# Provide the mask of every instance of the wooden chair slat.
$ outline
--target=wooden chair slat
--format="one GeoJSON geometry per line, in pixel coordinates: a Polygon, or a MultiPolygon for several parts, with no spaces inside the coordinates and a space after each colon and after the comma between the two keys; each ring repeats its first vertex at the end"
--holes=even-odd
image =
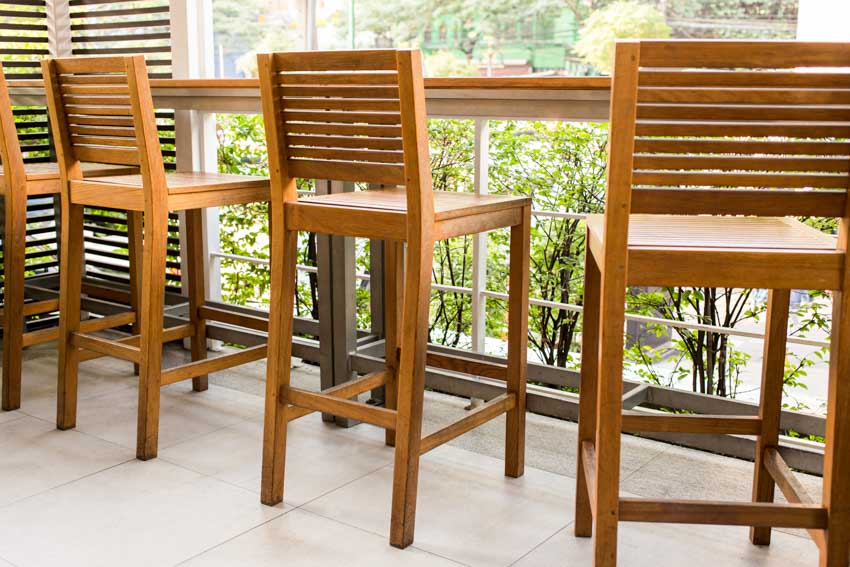
{"type": "Polygon", "coordinates": [[[120,127],[127,127],[132,128],[134,125],[132,118],[128,116],[117,117],[113,116],[74,115],[66,117],[69,125],[113,126],[120,127]]]}
{"type": "Polygon", "coordinates": [[[129,96],[129,90],[127,86],[112,86],[84,84],[64,84],[60,86],[60,90],[63,95],[88,96],[111,95],[125,95],[129,96]]]}
{"type": "Polygon", "coordinates": [[[100,85],[127,85],[127,80],[125,75],[104,75],[60,76],[59,80],[60,86],[69,85],[89,86],[100,85]]]}
{"type": "Polygon", "coordinates": [[[636,153],[702,154],[727,154],[809,156],[845,156],[850,157],[850,142],[828,141],[770,140],[736,140],[732,139],[714,140],[692,139],[644,138],[635,138],[634,149],[636,153]]]}
{"type": "Polygon", "coordinates": [[[377,99],[398,99],[399,93],[397,86],[313,86],[306,85],[300,86],[294,86],[285,84],[279,88],[280,95],[287,98],[294,97],[313,97],[336,98],[377,99]]]}
{"type": "Polygon", "coordinates": [[[850,104],[850,90],[798,88],[794,89],[768,89],[762,88],[740,89],[713,88],[707,87],[692,88],[686,87],[662,88],[643,87],[638,89],[638,102],[643,103],[721,103],[737,104],[814,105],[845,105],[850,104]]]}
{"type": "Polygon", "coordinates": [[[75,116],[132,116],[132,109],[128,106],[83,106],[75,104],[66,104],[65,108],[71,120],[75,116]]]}
{"type": "Polygon", "coordinates": [[[63,95],[63,99],[70,105],[83,106],[125,106],[129,108],[130,104],[129,96],[103,96],[81,95],[63,95]]]}
{"type": "Polygon", "coordinates": [[[379,72],[374,73],[368,72],[356,73],[348,73],[341,72],[337,73],[287,73],[278,75],[277,82],[278,86],[299,85],[360,85],[365,86],[378,85],[393,86],[398,84],[398,77],[397,73],[379,72]]]}
{"type": "Polygon", "coordinates": [[[846,157],[781,157],[719,156],[644,154],[636,154],[634,160],[634,169],[649,170],[702,170],[747,171],[802,172],[850,172],[850,160],[846,157]]]}
{"type": "Polygon", "coordinates": [[[109,136],[130,137],[135,137],[135,130],[128,128],[104,126],[93,126],[73,125],[73,124],[69,126],[69,132],[73,135],[109,136]]]}
{"type": "Polygon", "coordinates": [[[301,178],[312,179],[320,179],[325,178],[340,181],[365,182],[392,185],[403,185],[405,182],[404,167],[400,165],[372,164],[355,162],[332,160],[290,159],[287,164],[292,174],[301,178]]]}
{"type": "Polygon", "coordinates": [[[821,122],[850,122],[850,98],[845,106],[824,107],[820,106],[771,106],[749,105],[721,105],[706,101],[702,104],[679,105],[669,104],[638,104],[637,115],[639,119],[668,120],[681,120],[758,121],[768,118],[772,121],[801,121],[810,123],[821,122]]]}
{"type": "Polygon", "coordinates": [[[801,217],[812,216],[839,217],[846,208],[847,195],[845,191],[833,190],[793,190],[774,189],[757,191],[736,189],[687,189],[679,188],[671,189],[638,187],[633,189],[631,211],[635,213],[703,215],[708,214],[735,215],[776,216],[792,215],[801,217]]]}
{"type": "Polygon", "coordinates": [[[307,123],[287,123],[287,133],[306,134],[322,134],[334,136],[359,136],[377,138],[401,138],[402,130],[400,126],[373,125],[366,125],[307,123]]]}
{"type": "Polygon", "coordinates": [[[850,138],[850,124],[803,124],[799,123],[783,124],[768,122],[707,122],[703,121],[683,122],[657,122],[639,121],[636,126],[636,135],[641,136],[660,136],[671,137],[675,136],[736,137],[775,137],[812,138],[850,138]]]}
{"type": "Polygon", "coordinates": [[[740,72],[718,71],[641,71],[639,81],[642,86],[691,87],[697,86],[704,87],[764,88],[770,87],[779,88],[805,88],[846,89],[850,88],[850,73],[816,73],[769,71],[744,71],[740,72]]]}
{"type": "Polygon", "coordinates": [[[140,162],[139,154],[137,150],[129,150],[117,148],[103,147],[96,147],[82,145],[74,147],[74,154],[78,160],[103,163],[109,163],[139,166],[140,162]]]}
{"type": "Polygon", "coordinates": [[[311,147],[296,147],[290,146],[288,150],[289,157],[294,158],[306,158],[328,160],[373,162],[380,163],[403,164],[403,154],[399,151],[365,150],[356,150],[333,148],[311,147]]]}
{"type": "Polygon", "coordinates": [[[353,111],[384,111],[399,112],[400,108],[398,100],[384,99],[339,98],[335,99],[327,98],[285,98],[283,100],[283,108],[288,109],[342,110],[353,111]]]}
{"type": "Polygon", "coordinates": [[[850,44],[835,42],[823,43],[791,41],[752,41],[748,42],[682,41],[675,43],[649,40],[641,42],[641,65],[646,67],[713,68],[749,68],[784,69],[803,67],[840,67],[838,61],[850,61],[850,44]]]}
{"type": "Polygon", "coordinates": [[[279,72],[310,71],[319,71],[323,72],[336,71],[397,71],[396,51],[389,49],[378,49],[338,52],[325,52],[309,51],[277,53],[273,54],[274,62],[279,72]]]}
{"type": "Polygon", "coordinates": [[[293,134],[289,134],[287,138],[291,147],[294,146],[312,146],[316,147],[369,149],[376,150],[402,150],[402,138],[374,138],[362,136],[317,136],[293,134]]]}
{"type": "Polygon", "coordinates": [[[332,111],[318,112],[304,111],[284,111],[283,117],[286,122],[342,123],[386,125],[393,125],[400,124],[402,117],[397,113],[342,112],[332,111]]]}
{"type": "Polygon", "coordinates": [[[112,147],[116,146],[137,148],[138,144],[135,137],[111,137],[89,136],[84,136],[72,135],[71,139],[75,146],[75,147],[92,145],[90,146],[112,147]]]}
{"type": "Polygon", "coordinates": [[[727,187],[748,187],[759,188],[763,187],[784,188],[823,188],[846,189],[848,184],[848,177],[844,175],[820,174],[790,174],[782,173],[774,174],[760,173],[694,172],[690,171],[674,172],[635,170],[633,177],[633,182],[636,186],[640,185],[663,186],[669,187],[680,186],[727,187]]]}

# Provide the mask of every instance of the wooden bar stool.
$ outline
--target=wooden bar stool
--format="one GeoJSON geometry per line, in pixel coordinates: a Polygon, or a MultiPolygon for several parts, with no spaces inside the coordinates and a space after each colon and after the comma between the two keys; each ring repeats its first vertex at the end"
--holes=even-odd
{"type": "Polygon", "coordinates": [[[388,431],[388,442],[396,444],[390,543],[402,548],[413,542],[419,455],[503,413],[507,413],[506,475],[517,477],[523,474],[530,208],[530,198],[432,191],[421,59],[419,51],[378,50],[374,51],[281,53],[258,56],[272,186],[272,256],[285,259],[272,268],[266,410],[261,501],[272,506],[283,500],[287,422],[317,410],[378,425],[388,431]],[[388,241],[387,316],[387,368],[317,394],[290,387],[290,363],[296,269],[295,254],[298,230],[388,241]],[[508,365],[488,364],[457,357],[426,354],[427,345],[433,247],[438,240],[511,226],[508,365]],[[426,364],[503,380],[507,391],[452,424],[422,440],[421,431],[426,364]],[[315,178],[406,187],[330,195],[298,200],[295,178],[315,178]],[[386,408],[367,405],[349,399],[384,384],[388,391],[386,408]],[[406,242],[406,261],[401,257],[406,242]]]}
{"type": "Polygon", "coordinates": [[[618,521],[750,525],[753,544],[769,545],[772,527],[807,528],[820,549],[821,567],[846,567],[850,558],[850,399],[850,266],[846,258],[850,224],[850,202],[847,197],[850,142],[850,43],[625,41],[617,43],[611,107],[610,150],[605,214],[589,217],[585,297],[575,535],[595,538],[594,566],[609,567],[616,565],[618,521]],[[624,343],[624,305],[627,285],[769,288],[760,409],[758,416],[622,414],[622,367],[624,343]],[[649,500],[619,497],[620,437],[621,431],[752,435],[757,438],[752,502],[649,500]],[[832,289],[834,302],[822,505],[810,499],[781,456],[778,442],[790,291],[794,289],[832,289]],[[841,217],[838,240],[792,218],[800,216],[841,217]],[[775,486],[779,487],[789,504],[773,503],[775,486]]]}
{"type": "MultiPolygon", "coordinates": [[[[56,311],[59,305],[58,299],[43,299],[27,302],[25,291],[26,234],[28,197],[60,194],[60,174],[57,162],[25,163],[17,131],[7,82],[0,62],[0,157],[3,165],[0,171],[0,190],[4,199],[3,253],[4,259],[4,304],[1,317],[3,329],[2,401],[2,410],[9,411],[19,409],[21,405],[21,380],[23,348],[55,340],[58,335],[58,327],[52,327],[26,332],[26,318],[56,311]]],[[[81,169],[86,176],[98,176],[133,173],[136,169],[131,167],[84,163],[81,169]]],[[[94,319],[83,325],[104,324],[94,319]]]]}
{"type": "Polygon", "coordinates": [[[60,274],[59,388],[57,426],[64,430],[76,425],[77,374],[80,361],[105,355],[132,361],[139,366],[139,395],[137,457],[144,460],[157,456],[160,387],[192,378],[196,392],[207,388],[207,374],[265,357],[265,345],[206,360],[206,320],[222,316],[205,305],[202,208],[269,200],[269,182],[265,178],[197,172],[165,174],[144,56],[46,60],[42,64],[50,116],[62,178],[62,210],[60,274]],[[141,273],[136,310],[123,314],[122,323],[138,323],[139,335],[112,341],[90,334],[107,326],[86,329],[80,322],[81,270],[83,259],[83,207],[115,208],[143,214],[144,243],[141,250],[130,250],[131,272],[137,269],[141,258],[141,273]],[[190,323],[163,330],[163,310],[169,211],[186,210],[187,273],[190,323]],[[161,369],[162,343],[191,337],[192,362],[165,370],[161,369]],[[82,179],[80,160],[138,166],[140,174],[82,179]]]}

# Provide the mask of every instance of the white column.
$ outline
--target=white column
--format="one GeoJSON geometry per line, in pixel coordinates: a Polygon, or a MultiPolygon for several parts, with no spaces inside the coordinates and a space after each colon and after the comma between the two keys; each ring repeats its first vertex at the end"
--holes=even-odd
{"type": "MultiPolygon", "coordinates": [[[[171,0],[170,7],[172,47],[172,72],[175,79],[215,78],[215,55],[213,43],[213,21],[212,0],[171,0]]],[[[175,124],[177,167],[179,171],[198,171],[217,172],[217,146],[215,113],[190,110],[177,110],[175,114],[175,124]]],[[[205,271],[208,298],[220,301],[221,295],[220,259],[209,255],[219,250],[219,237],[218,208],[205,209],[204,221],[205,237],[205,271]]]]}
{"type": "MultiPolygon", "coordinates": [[[[472,351],[484,353],[485,347],[486,315],[486,297],[482,294],[486,287],[487,265],[487,233],[473,235],[472,287],[472,330],[472,351]]],[[[474,134],[474,193],[479,194],[487,194],[489,177],[488,171],[489,159],[489,122],[485,119],[476,119],[474,134]]]]}
{"type": "Polygon", "coordinates": [[[850,3],[846,0],[799,0],[797,31],[797,39],[807,41],[850,41],[850,3]]]}
{"type": "Polygon", "coordinates": [[[45,4],[46,22],[48,30],[48,49],[51,57],[68,57],[72,55],[72,42],[70,14],[70,0],[46,0],[45,4]]]}

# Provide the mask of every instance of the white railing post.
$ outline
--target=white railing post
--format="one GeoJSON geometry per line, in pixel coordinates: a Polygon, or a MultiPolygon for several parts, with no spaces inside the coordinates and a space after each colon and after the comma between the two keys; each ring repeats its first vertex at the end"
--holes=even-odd
{"type": "Polygon", "coordinates": [[[48,39],[48,50],[51,57],[68,57],[72,55],[72,39],[70,15],[70,0],[46,0],[45,5],[46,20],[48,39]]]}
{"type": "MultiPolygon", "coordinates": [[[[175,79],[214,78],[213,16],[211,0],[170,0],[170,12],[172,47],[172,74],[175,79]]],[[[215,114],[196,110],[176,110],[175,115],[175,138],[177,171],[198,171],[217,172],[218,168],[215,114]]],[[[205,274],[207,298],[214,300],[221,300],[221,285],[220,258],[214,254],[220,250],[218,208],[209,208],[204,210],[204,236],[205,274]]],[[[184,239],[184,218],[181,212],[180,232],[181,236],[181,267],[186,266],[184,239]]]]}
{"type": "MultiPolygon", "coordinates": [[[[487,233],[480,233],[473,236],[472,283],[472,293],[471,297],[472,319],[471,339],[473,352],[485,353],[486,319],[486,297],[483,293],[486,289],[487,265],[487,233]]],[[[485,119],[476,119],[474,133],[474,193],[479,194],[487,194],[489,177],[488,173],[489,161],[489,122],[485,119]]]]}

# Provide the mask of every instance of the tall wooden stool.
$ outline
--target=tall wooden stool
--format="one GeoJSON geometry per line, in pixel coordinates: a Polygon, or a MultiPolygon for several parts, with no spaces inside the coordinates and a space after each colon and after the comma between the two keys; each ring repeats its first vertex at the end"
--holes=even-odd
{"type": "Polygon", "coordinates": [[[432,191],[420,52],[380,50],[374,51],[283,53],[259,56],[260,80],[272,183],[272,256],[285,259],[272,269],[266,411],[261,500],[271,506],[283,500],[287,422],[317,410],[378,425],[390,432],[388,441],[396,443],[390,543],[402,548],[413,542],[419,455],[503,413],[507,413],[506,475],[517,477],[523,474],[530,208],[530,198],[432,191]],[[290,387],[290,363],[296,269],[295,254],[298,230],[388,241],[387,312],[387,368],[317,394],[290,387]],[[453,424],[425,438],[421,437],[433,248],[435,241],[511,226],[508,365],[486,364],[462,358],[427,354],[427,364],[504,380],[508,390],[453,424]],[[405,187],[297,199],[295,178],[317,178],[405,187]],[[387,407],[374,407],[349,399],[382,385],[387,386],[387,407]],[[407,247],[403,281],[400,275],[404,243],[407,247]]]}
{"type": "Polygon", "coordinates": [[[265,357],[265,345],[206,360],[206,320],[222,316],[205,305],[202,208],[269,200],[269,181],[264,178],[206,173],[165,173],[144,56],[46,60],[42,64],[49,110],[63,182],[60,269],[59,384],[57,425],[61,429],[73,428],[76,423],[77,382],[78,364],[83,360],[107,354],[139,365],[139,395],[137,457],[144,460],[157,456],[160,387],[192,378],[195,391],[207,389],[207,374],[265,357]],[[114,208],[143,213],[144,242],[141,250],[130,250],[131,272],[141,263],[140,287],[132,291],[138,295],[138,310],[125,314],[126,322],[137,322],[139,335],[120,340],[109,340],[90,334],[80,323],[81,268],[83,259],[83,207],[114,208]],[[186,210],[187,273],[190,323],[163,330],[163,310],[169,211],[186,210]],[[191,336],[192,362],[165,370],[161,369],[162,343],[191,336]],[[81,179],[80,160],[139,166],[140,174],[81,179]]]}
{"type": "Polygon", "coordinates": [[[820,549],[821,567],[847,567],[850,556],[850,380],[850,266],[845,259],[850,229],[850,202],[847,197],[850,152],[850,43],[626,41],[617,43],[611,107],[610,150],[605,214],[589,217],[579,431],[576,536],[595,536],[594,566],[609,567],[616,565],[618,521],[750,525],[753,544],[768,545],[772,527],[807,528],[820,549]],[[755,416],[622,414],[622,365],[624,345],[624,304],[627,285],[768,288],[769,294],[759,415],[755,416]],[[751,435],[757,438],[752,502],[652,500],[619,497],[620,431],[751,435]],[[834,302],[822,504],[815,504],[781,457],[778,443],[790,292],[794,289],[832,289],[834,302]],[[793,219],[798,216],[841,217],[840,232],[837,240],[793,219]],[[776,485],[790,504],[773,503],[776,485]]]}
{"type": "MultiPolygon", "coordinates": [[[[0,157],[3,165],[0,171],[0,190],[4,199],[3,255],[4,259],[4,305],[2,311],[3,341],[2,372],[2,410],[9,411],[19,409],[21,405],[21,381],[23,348],[55,340],[58,335],[58,327],[52,327],[26,332],[26,318],[56,311],[59,305],[58,299],[43,299],[27,302],[25,291],[26,234],[28,197],[60,194],[60,176],[58,164],[54,162],[25,163],[16,128],[7,82],[0,62],[0,157]]],[[[133,173],[136,168],[84,163],[81,169],[86,176],[98,176],[133,173]]],[[[120,319],[94,319],[83,322],[84,326],[111,324],[121,325],[120,319]]],[[[131,232],[129,239],[135,238],[131,232]]]]}

